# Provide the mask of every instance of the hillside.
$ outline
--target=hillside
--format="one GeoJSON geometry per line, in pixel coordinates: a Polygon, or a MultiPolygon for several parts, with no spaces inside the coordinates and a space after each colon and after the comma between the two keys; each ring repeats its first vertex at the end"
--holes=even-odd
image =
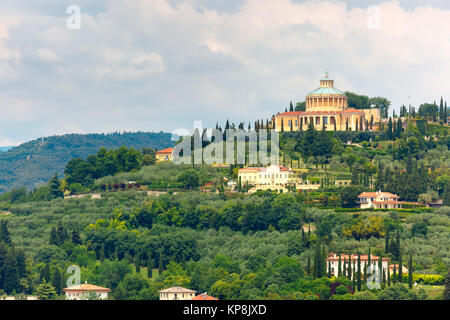
{"type": "Polygon", "coordinates": [[[71,134],[42,138],[27,142],[5,152],[0,152],[0,194],[13,188],[25,186],[28,188],[33,188],[37,185],[46,182],[54,173],[62,174],[65,166],[70,159],[79,157],[84,158],[91,154],[97,152],[99,148],[106,147],[107,149],[118,148],[122,145],[139,149],[146,147],[161,149],[172,145],[171,136],[169,133],[138,132],[134,133],[126,133],[98,134],[71,134]]]}

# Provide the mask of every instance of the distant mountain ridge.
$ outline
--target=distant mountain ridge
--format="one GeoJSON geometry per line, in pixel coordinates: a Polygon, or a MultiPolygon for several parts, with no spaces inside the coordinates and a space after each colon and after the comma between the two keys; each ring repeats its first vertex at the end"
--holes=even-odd
{"type": "Polygon", "coordinates": [[[9,150],[15,147],[16,146],[0,146],[0,152],[4,152],[9,150]]]}
{"type": "Polygon", "coordinates": [[[12,188],[26,186],[29,190],[40,184],[47,182],[55,173],[62,175],[66,164],[71,158],[85,158],[90,155],[95,153],[102,147],[109,149],[115,149],[122,146],[131,147],[138,149],[145,147],[161,149],[173,146],[173,141],[171,141],[171,134],[162,132],[157,133],[151,132],[126,132],[122,133],[98,134],[70,134],[41,138],[27,142],[6,151],[0,153],[0,193],[4,193],[12,188]]]}

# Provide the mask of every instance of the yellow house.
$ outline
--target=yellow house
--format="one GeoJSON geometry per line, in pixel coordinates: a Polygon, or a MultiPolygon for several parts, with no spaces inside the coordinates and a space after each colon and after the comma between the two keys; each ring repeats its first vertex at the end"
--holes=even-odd
{"type": "Polygon", "coordinates": [[[306,97],[306,104],[305,111],[294,111],[279,113],[272,118],[272,122],[275,130],[279,132],[304,131],[308,129],[308,126],[312,123],[317,131],[323,128],[328,131],[359,131],[377,128],[376,124],[380,121],[380,109],[356,109],[348,107],[348,98],[343,92],[334,87],[334,80],[330,79],[327,71],[324,79],[320,80],[320,87],[309,93],[306,97]]]}
{"type": "Polygon", "coordinates": [[[173,161],[173,148],[171,147],[156,152],[155,154],[155,158],[157,162],[164,161],[173,161]]]}

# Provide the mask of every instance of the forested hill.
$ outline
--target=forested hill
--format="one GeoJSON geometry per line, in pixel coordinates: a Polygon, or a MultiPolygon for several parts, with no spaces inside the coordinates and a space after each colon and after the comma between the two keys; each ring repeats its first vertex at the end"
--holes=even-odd
{"type": "Polygon", "coordinates": [[[122,146],[131,147],[138,149],[145,147],[161,149],[169,147],[173,145],[170,133],[162,133],[144,132],[126,133],[96,134],[70,134],[59,136],[53,136],[39,139],[24,143],[16,147],[5,152],[0,152],[0,194],[12,188],[24,186],[31,188],[50,179],[55,173],[62,175],[66,164],[70,159],[78,157],[83,158],[95,153],[102,147],[109,149],[114,149],[122,146]]]}

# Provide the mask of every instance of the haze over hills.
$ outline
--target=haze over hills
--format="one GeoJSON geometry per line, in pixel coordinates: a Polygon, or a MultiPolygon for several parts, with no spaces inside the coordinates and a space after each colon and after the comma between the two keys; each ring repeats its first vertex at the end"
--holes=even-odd
{"type": "Polygon", "coordinates": [[[71,134],[41,138],[24,143],[18,146],[0,153],[0,193],[6,192],[12,188],[24,186],[31,189],[47,181],[57,172],[59,176],[63,174],[65,166],[70,159],[79,157],[84,158],[96,152],[102,147],[109,149],[115,149],[122,146],[131,147],[138,149],[145,147],[160,149],[169,147],[173,145],[170,133],[138,132],[125,132],[123,133],[99,134],[71,134]]]}

